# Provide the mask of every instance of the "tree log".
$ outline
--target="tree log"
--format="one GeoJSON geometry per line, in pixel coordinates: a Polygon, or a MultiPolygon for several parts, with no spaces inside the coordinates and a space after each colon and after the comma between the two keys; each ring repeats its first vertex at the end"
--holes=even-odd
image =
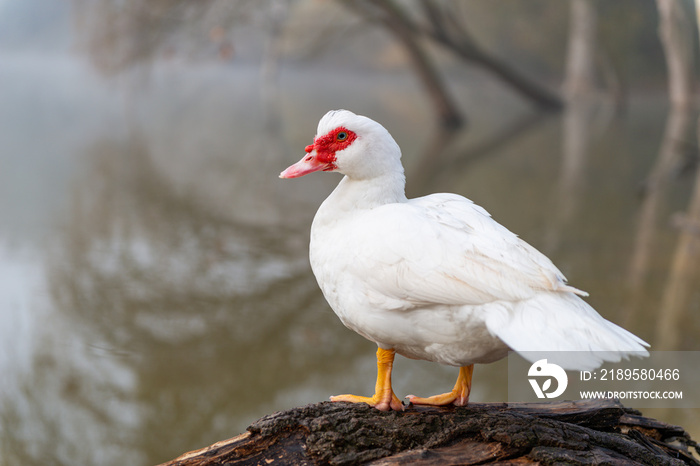
{"type": "Polygon", "coordinates": [[[698,446],[682,428],[647,418],[614,400],[547,403],[473,403],[463,408],[409,407],[402,412],[381,412],[362,404],[323,402],[265,416],[248,427],[247,432],[202,449],[185,454],[161,466],[249,465],[260,464],[362,464],[383,465],[406,464],[628,464],[669,465],[700,464],[689,451],[691,447],[700,453],[698,446]]]}

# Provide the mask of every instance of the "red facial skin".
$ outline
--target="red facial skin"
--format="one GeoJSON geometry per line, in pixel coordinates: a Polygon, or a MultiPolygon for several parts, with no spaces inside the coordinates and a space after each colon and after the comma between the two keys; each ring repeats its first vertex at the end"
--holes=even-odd
{"type": "Polygon", "coordinates": [[[331,171],[338,168],[335,163],[336,159],[336,153],[348,147],[357,137],[356,133],[341,126],[315,139],[312,145],[306,146],[305,150],[308,154],[295,164],[289,167],[279,175],[282,178],[294,178],[303,176],[316,171],[331,171]]]}
{"type": "Polygon", "coordinates": [[[316,157],[319,162],[328,164],[328,167],[323,169],[323,171],[329,171],[338,168],[335,164],[336,156],[336,152],[343,150],[351,144],[357,137],[355,133],[341,126],[320,137],[316,138],[313,145],[307,146],[305,150],[309,153],[315,149],[317,154],[316,157]],[[346,136],[342,139],[343,134],[346,136]]]}

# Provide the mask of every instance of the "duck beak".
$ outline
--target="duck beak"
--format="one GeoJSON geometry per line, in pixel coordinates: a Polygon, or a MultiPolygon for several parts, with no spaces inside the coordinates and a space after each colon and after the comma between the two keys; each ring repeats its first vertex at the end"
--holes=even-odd
{"type": "Polygon", "coordinates": [[[317,171],[328,170],[333,168],[332,163],[322,162],[318,160],[316,154],[313,150],[308,153],[298,162],[285,169],[279,176],[279,177],[284,179],[300,177],[317,171]]]}

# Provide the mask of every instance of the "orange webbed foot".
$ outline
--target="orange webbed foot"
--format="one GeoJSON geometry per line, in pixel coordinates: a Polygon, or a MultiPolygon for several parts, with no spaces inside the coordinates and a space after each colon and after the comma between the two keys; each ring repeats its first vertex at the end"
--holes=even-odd
{"type": "Polygon", "coordinates": [[[411,395],[406,397],[410,403],[419,405],[442,406],[453,404],[456,406],[467,406],[471,387],[471,383],[473,372],[473,365],[461,367],[457,381],[452,391],[444,394],[424,398],[411,395]]]}
{"type": "Polygon", "coordinates": [[[381,394],[376,394],[371,397],[357,396],[348,394],[329,397],[331,401],[336,402],[366,403],[381,411],[388,411],[390,410],[401,411],[405,408],[402,403],[392,391],[389,396],[381,394]]]}
{"type": "Polygon", "coordinates": [[[382,411],[387,411],[392,410],[401,411],[404,407],[402,403],[394,393],[391,384],[391,374],[395,351],[378,348],[377,353],[377,380],[375,390],[375,394],[371,397],[367,397],[352,395],[345,395],[331,396],[330,401],[337,402],[366,403],[382,411]]]}

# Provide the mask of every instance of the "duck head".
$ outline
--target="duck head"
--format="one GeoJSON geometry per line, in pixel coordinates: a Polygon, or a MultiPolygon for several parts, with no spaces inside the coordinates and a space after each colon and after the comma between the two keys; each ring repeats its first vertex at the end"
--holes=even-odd
{"type": "Polygon", "coordinates": [[[280,178],[296,178],[318,171],[337,172],[354,179],[369,179],[393,173],[403,174],[403,168],[400,161],[401,151],[394,139],[384,127],[373,120],[346,110],[335,110],[329,112],[320,120],[313,143],[305,147],[306,155],[298,162],[290,166],[280,174],[280,178]]]}

